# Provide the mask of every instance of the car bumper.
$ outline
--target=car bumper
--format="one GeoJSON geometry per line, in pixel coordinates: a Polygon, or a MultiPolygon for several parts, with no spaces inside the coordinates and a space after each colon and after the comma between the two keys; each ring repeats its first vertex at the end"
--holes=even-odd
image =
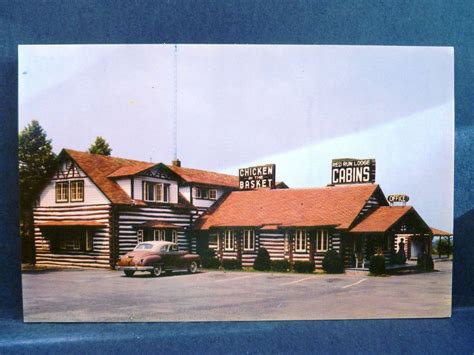
{"type": "Polygon", "coordinates": [[[153,266],[117,266],[116,270],[127,271],[151,271],[153,270],[153,266]]]}

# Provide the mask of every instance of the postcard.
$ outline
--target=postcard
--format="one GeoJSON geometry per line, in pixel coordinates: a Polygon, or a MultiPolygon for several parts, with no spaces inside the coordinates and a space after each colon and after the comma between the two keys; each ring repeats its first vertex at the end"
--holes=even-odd
{"type": "Polygon", "coordinates": [[[19,45],[19,151],[23,296],[24,318],[26,322],[131,322],[308,320],[449,317],[451,313],[454,165],[454,51],[449,47],[274,45],[213,45],[159,44],[147,45],[19,45]]]}

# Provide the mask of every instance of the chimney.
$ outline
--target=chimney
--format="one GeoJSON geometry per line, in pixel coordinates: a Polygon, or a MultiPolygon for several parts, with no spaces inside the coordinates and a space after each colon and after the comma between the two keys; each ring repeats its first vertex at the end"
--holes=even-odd
{"type": "Polygon", "coordinates": [[[181,167],[181,161],[177,158],[173,160],[172,161],[172,166],[181,167]]]}

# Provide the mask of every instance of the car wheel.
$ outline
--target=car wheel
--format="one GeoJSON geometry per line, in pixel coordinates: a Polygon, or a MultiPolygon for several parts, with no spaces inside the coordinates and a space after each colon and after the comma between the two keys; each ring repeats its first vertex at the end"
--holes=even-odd
{"type": "Polygon", "coordinates": [[[124,273],[126,277],[130,277],[134,275],[135,271],[131,270],[124,270],[124,273]]]}
{"type": "Polygon", "coordinates": [[[190,273],[196,273],[198,268],[198,266],[196,262],[194,261],[192,262],[191,263],[189,269],[188,269],[190,273]]]}
{"type": "Polygon", "coordinates": [[[154,265],[152,272],[151,270],[151,275],[155,277],[156,277],[160,276],[162,272],[162,268],[161,265],[156,265],[155,267],[154,265]]]}

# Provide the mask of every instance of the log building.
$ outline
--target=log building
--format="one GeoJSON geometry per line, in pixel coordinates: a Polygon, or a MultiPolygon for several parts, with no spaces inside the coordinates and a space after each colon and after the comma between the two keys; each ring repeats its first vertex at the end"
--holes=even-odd
{"type": "Polygon", "coordinates": [[[211,247],[220,259],[239,259],[244,266],[251,266],[260,248],[265,246],[273,260],[312,261],[320,269],[325,253],[333,248],[344,256],[346,267],[366,267],[371,255],[381,248],[388,262],[393,253],[398,251],[401,239],[405,240],[406,255],[415,259],[420,252],[431,252],[432,230],[412,206],[390,206],[380,186],[374,183],[338,185],[315,188],[289,188],[284,182],[274,183],[273,189],[239,190],[239,177],[183,167],[178,159],[169,165],[97,155],[66,149],[60,153],[56,170],[40,193],[34,212],[35,228],[35,257],[37,265],[69,267],[114,267],[119,256],[129,251],[140,241],[155,240],[167,240],[176,242],[181,250],[197,253],[211,247]]]}

